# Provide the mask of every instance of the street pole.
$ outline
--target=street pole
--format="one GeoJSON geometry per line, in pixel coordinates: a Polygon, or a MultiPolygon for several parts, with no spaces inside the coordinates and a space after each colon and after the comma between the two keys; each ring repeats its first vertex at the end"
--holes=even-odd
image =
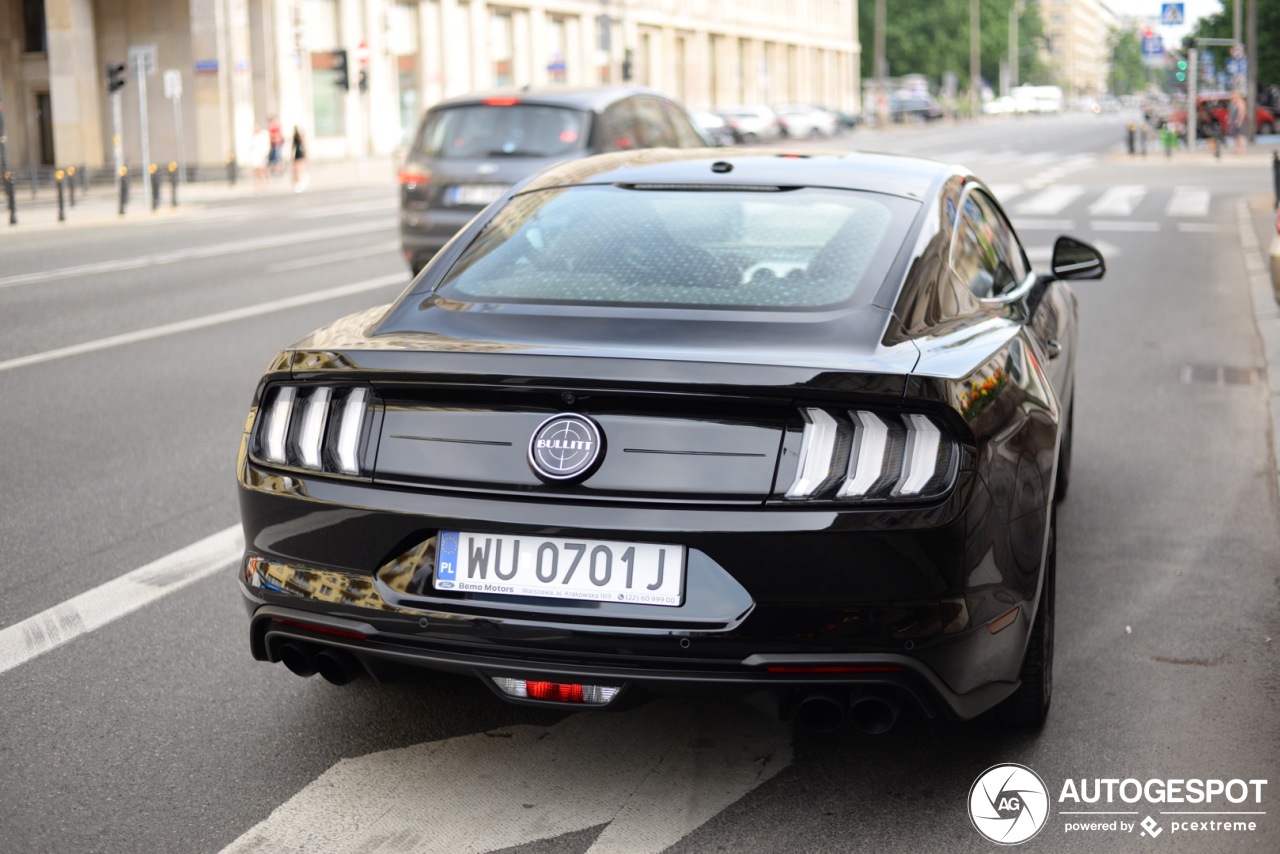
{"type": "Polygon", "coordinates": [[[1018,32],[1020,16],[1024,10],[1022,0],[1018,0],[1010,7],[1009,26],[1009,81],[1011,89],[1019,85],[1019,39],[1018,32]]]}
{"type": "Polygon", "coordinates": [[[976,119],[979,114],[980,96],[980,51],[979,28],[980,24],[979,9],[979,0],[970,0],[970,107],[971,117],[976,119]]]}
{"type": "Polygon", "coordinates": [[[1256,135],[1257,70],[1259,57],[1258,48],[1257,15],[1256,0],[1248,0],[1247,21],[1246,20],[1247,42],[1245,51],[1246,71],[1246,126],[1249,142],[1254,143],[1256,135]]]}
{"type": "Polygon", "coordinates": [[[1232,0],[1233,12],[1233,40],[1238,44],[1242,43],[1242,13],[1243,11],[1242,0],[1232,0]]]}
{"type": "Polygon", "coordinates": [[[1187,51],[1188,59],[1188,92],[1187,125],[1186,133],[1189,152],[1194,152],[1197,145],[1197,131],[1198,109],[1197,101],[1198,49],[1194,45],[1187,51]]]}
{"type": "Polygon", "coordinates": [[[0,77],[0,183],[2,183],[9,215],[9,225],[17,225],[15,204],[12,180],[9,170],[7,156],[7,136],[5,128],[3,86],[3,81],[0,77]]]}
{"type": "Polygon", "coordinates": [[[122,118],[122,104],[121,91],[111,92],[113,129],[112,138],[116,195],[119,195],[123,165],[122,118]]]}
{"type": "Polygon", "coordinates": [[[886,88],[887,66],[885,29],[886,7],[886,0],[875,0],[875,5],[873,75],[875,82],[875,100],[873,112],[878,123],[885,117],[880,115],[880,108],[882,100],[887,98],[886,88]]]}
{"type": "Polygon", "coordinates": [[[140,126],[142,159],[141,169],[143,181],[143,199],[151,198],[152,189],[151,184],[153,179],[150,170],[148,110],[146,80],[148,71],[147,62],[142,53],[138,51],[135,62],[135,74],[138,81],[140,126]]]}

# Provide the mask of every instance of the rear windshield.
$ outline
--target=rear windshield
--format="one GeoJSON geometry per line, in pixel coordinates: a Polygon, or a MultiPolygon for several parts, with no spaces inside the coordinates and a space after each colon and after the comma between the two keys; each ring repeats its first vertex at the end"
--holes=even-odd
{"type": "Polygon", "coordinates": [[[429,114],[415,144],[415,150],[433,158],[456,159],[513,156],[544,157],[557,156],[580,150],[585,146],[587,114],[582,111],[560,107],[523,104],[502,106],[481,104],[440,109],[429,114]]]}
{"type": "Polygon", "coordinates": [[[615,186],[579,186],[526,193],[511,200],[464,251],[437,289],[441,296],[463,301],[800,310],[871,301],[878,290],[918,208],[918,202],[895,197],[833,189],[634,189],[615,186]]]}

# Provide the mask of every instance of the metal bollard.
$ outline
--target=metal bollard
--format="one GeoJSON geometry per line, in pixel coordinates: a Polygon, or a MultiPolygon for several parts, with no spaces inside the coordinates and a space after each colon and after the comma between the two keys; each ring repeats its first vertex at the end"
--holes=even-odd
{"type": "Polygon", "coordinates": [[[1280,208],[1280,153],[1273,151],[1273,159],[1272,163],[1273,177],[1273,193],[1274,199],[1273,204],[1273,208],[1280,208]]]}
{"type": "Polygon", "coordinates": [[[171,192],[171,207],[177,207],[178,203],[177,195],[178,183],[178,164],[172,161],[168,164],[167,169],[169,176],[171,192]]]}
{"type": "Polygon", "coordinates": [[[75,166],[69,166],[66,171],[70,205],[73,209],[76,205],[76,185],[75,176],[77,171],[75,166]]]}
{"type": "Polygon", "coordinates": [[[234,153],[228,156],[226,164],[229,186],[235,187],[237,176],[237,166],[234,153]]]}
{"type": "Polygon", "coordinates": [[[153,163],[148,165],[148,171],[151,178],[150,182],[151,190],[151,209],[154,211],[158,209],[160,197],[160,188],[158,180],[156,180],[158,169],[157,164],[153,163]]]}
{"type": "Polygon", "coordinates": [[[17,225],[16,210],[16,204],[12,173],[7,171],[3,175],[3,183],[9,214],[9,225],[17,225]]]}
{"type": "Polygon", "coordinates": [[[65,216],[64,185],[65,172],[60,169],[55,171],[54,175],[57,194],[57,200],[58,222],[65,222],[65,216]]]}
{"type": "Polygon", "coordinates": [[[121,217],[125,215],[128,198],[128,166],[121,166],[119,172],[119,206],[118,213],[121,217]]]}

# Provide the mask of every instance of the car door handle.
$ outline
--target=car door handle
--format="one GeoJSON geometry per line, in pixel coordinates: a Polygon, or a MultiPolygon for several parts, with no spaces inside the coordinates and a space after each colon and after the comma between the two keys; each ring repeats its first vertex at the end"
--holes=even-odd
{"type": "Polygon", "coordinates": [[[1063,352],[1063,347],[1057,339],[1053,338],[1050,338],[1045,341],[1047,355],[1049,359],[1055,359],[1063,352]]]}

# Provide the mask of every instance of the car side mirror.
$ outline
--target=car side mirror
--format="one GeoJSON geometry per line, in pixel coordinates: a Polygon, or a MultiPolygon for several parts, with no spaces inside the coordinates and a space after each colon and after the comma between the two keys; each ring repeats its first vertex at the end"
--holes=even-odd
{"type": "Polygon", "coordinates": [[[1060,236],[1056,240],[1052,256],[1051,271],[1055,279],[1076,280],[1101,279],[1105,274],[1106,269],[1105,260],[1097,249],[1084,242],[1068,236],[1060,236]]]}

